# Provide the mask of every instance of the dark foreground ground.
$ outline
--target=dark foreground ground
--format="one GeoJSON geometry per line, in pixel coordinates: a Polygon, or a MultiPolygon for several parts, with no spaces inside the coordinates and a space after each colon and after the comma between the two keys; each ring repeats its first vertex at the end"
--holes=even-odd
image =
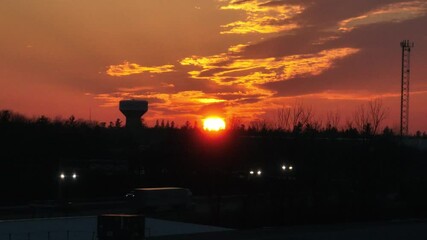
{"type": "Polygon", "coordinates": [[[362,239],[367,240],[399,240],[403,239],[408,240],[416,240],[427,239],[427,220],[411,220],[413,221],[399,222],[363,223],[340,224],[326,225],[310,225],[274,228],[268,228],[247,230],[239,231],[240,230],[209,233],[204,233],[181,235],[158,237],[149,238],[155,240],[186,240],[188,239],[197,240],[280,240],[284,239],[291,240],[358,240],[362,239]]]}
{"type": "MultiPolygon", "coordinates": [[[[281,212],[280,216],[287,220],[287,224],[277,225],[271,225],[270,213],[263,215],[261,211],[267,207],[260,201],[256,201],[258,207],[250,206],[251,211],[247,211],[247,208],[242,208],[242,196],[228,196],[220,199],[208,197],[195,197],[192,208],[185,210],[171,210],[146,212],[146,216],[151,218],[169,220],[180,222],[227,227],[235,230],[230,231],[190,234],[185,234],[157,237],[147,236],[147,239],[160,240],[182,240],[186,239],[199,240],[229,240],[252,240],[259,239],[263,240],[288,239],[292,240],[333,239],[373,239],[378,240],[385,239],[389,240],[398,239],[427,239],[427,219],[419,219],[399,218],[376,221],[341,221],[337,220],[333,222],[327,221],[311,221],[307,219],[306,223],[292,222],[286,212],[281,212]],[[248,221],[252,224],[247,225],[248,221]]],[[[45,218],[71,216],[94,216],[105,213],[129,213],[133,211],[128,208],[125,201],[113,201],[85,202],[74,202],[64,209],[47,203],[43,204],[10,208],[6,207],[0,208],[0,220],[27,218],[45,218]]]]}
{"type": "Polygon", "coordinates": [[[368,207],[361,209],[349,206],[344,209],[332,204],[328,207],[317,207],[306,204],[304,198],[295,198],[291,201],[260,194],[260,195],[197,196],[193,196],[191,205],[186,208],[167,208],[135,210],[134,205],[123,199],[73,200],[59,203],[54,201],[35,202],[27,205],[13,206],[0,206],[0,220],[65,217],[82,216],[93,216],[110,213],[119,213],[142,214],[148,217],[173,221],[208,225],[236,229],[254,229],[272,227],[321,224],[336,224],[360,222],[384,222],[413,219],[426,219],[420,208],[413,207],[409,209],[396,206],[368,207]]]}

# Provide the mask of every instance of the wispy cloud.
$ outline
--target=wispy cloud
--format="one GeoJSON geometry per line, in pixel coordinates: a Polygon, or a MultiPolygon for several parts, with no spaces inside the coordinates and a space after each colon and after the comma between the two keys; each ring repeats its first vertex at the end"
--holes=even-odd
{"type": "Polygon", "coordinates": [[[369,11],[362,15],[350,18],[344,20],[339,23],[339,30],[344,31],[350,31],[357,27],[371,24],[389,22],[400,22],[420,17],[426,15],[427,11],[427,2],[423,1],[409,1],[407,2],[402,2],[389,4],[385,6],[369,11]]]}
{"type": "Polygon", "coordinates": [[[277,107],[277,105],[271,100],[276,98],[276,91],[264,88],[264,84],[289,80],[298,77],[306,77],[319,75],[325,71],[334,67],[334,63],[340,59],[356,54],[361,50],[354,48],[340,48],[323,50],[317,53],[264,58],[246,58],[241,54],[237,54],[229,48],[228,52],[210,56],[194,56],[186,58],[180,61],[181,65],[194,66],[188,73],[191,78],[203,80],[212,81],[221,86],[236,87],[241,90],[237,92],[232,92],[218,93],[217,96],[223,99],[227,99],[227,103],[224,107],[225,111],[241,116],[248,119],[252,116],[262,114],[267,109],[277,107]]]}
{"type": "Polygon", "coordinates": [[[274,33],[297,28],[298,24],[294,22],[290,21],[293,17],[303,12],[304,8],[302,5],[288,4],[279,1],[253,0],[233,0],[227,1],[227,5],[221,7],[222,10],[233,10],[244,11],[247,17],[243,20],[233,22],[220,26],[226,29],[220,33],[224,34],[231,34],[264,33],[274,33]]]}
{"type": "Polygon", "coordinates": [[[107,70],[106,73],[111,76],[115,76],[117,77],[143,73],[145,72],[152,73],[163,73],[170,72],[174,71],[174,65],[170,65],[154,66],[150,67],[142,66],[136,63],[131,63],[127,61],[124,61],[123,64],[114,65],[110,65],[107,70]]]}
{"type": "Polygon", "coordinates": [[[357,53],[360,49],[350,48],[338,48],[334,49],[324,50],[314,54],[306,54],[286,56],[278,58],[273,57],[269,58],[248,59],[237,55],[233,56],[225,53],[204,57],[193,56],[179,61],[183,65],[192,65],[199,68],[189,72],[190,76],[197,79],[205,79],[214,81],[218,84],[223,85],[229,85],[242,84],[246,86],[286,80],[299,76],[312,75],[318,75],[333,66],[334,61],[357,53]]]}

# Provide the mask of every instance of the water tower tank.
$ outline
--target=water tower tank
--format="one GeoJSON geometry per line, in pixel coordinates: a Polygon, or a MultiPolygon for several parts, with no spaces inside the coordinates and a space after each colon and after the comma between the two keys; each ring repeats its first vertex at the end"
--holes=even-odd
{"type": "Polygon", "coordinates": [[[119,104],[119,108],[121,112],[125,115],[126,119],[126,127],[129,128],[137,128],[142,126],[141,119],[142,115],[146,113],[148,109],[148,102],[143,100],[121,100],[119,104]]]}

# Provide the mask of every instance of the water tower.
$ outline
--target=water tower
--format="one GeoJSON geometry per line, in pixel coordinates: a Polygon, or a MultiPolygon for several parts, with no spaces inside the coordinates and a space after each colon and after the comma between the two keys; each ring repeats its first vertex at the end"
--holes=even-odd
{"type": "Polygon", "coordinates": [[[141,119],[142,115],[146,113],[148,109],[148,102],[143,100],[121,100],[119,104],[119,108],[121,112],[125,115],[126,119],[126,127],[129,128],[138,128],[142,126],[141,119]]]}

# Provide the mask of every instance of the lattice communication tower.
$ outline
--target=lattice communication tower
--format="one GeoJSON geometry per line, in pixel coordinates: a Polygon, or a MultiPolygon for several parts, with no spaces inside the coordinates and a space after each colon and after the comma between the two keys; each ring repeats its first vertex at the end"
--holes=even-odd
{"type": "Polygon", "coordinates": [[[414,46],[414,43],[407,40],[405,40],[400,43],[402,50],[402,61],[401,84],[401,108],[400,131],[400,135],[403,136],[408,135],[409,123],[409,98],[410,68],[410,54],[411,50],[414,46]]]}

